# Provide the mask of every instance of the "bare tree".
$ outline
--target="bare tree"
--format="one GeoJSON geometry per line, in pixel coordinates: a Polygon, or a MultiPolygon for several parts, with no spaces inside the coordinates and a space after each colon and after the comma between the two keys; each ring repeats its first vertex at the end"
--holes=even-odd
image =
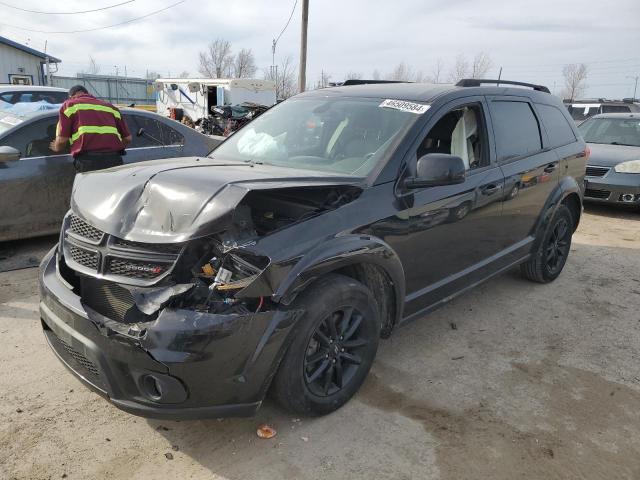
{"type": "Polygon", "coordinates": [[[346,74],[345,79],[346,80],[357,80],[362,79],[362,74],[358,72],[350,71],[346,74]]]}
{"type": "Polygon", "coordinates": [[[234,62],[234,74],[235,78],[250,78],[254,76],[257,69],[255,63],[255,59],[251,49],[242,49],[236,56],[234,62]]]}
{"type": "Polygon", "coordinates": [[[565,65],[562,72],[564,79],[565,86],[562,92],[562,97],[568,99],[573,100],[582,96],[587,87],[586,82],[588,71],[587,66],[582,63],[580,64],[571,64],[565,65]]]}
{"type": "Polygon", "coordinates": [[[180,73],[178,77],[181,78],[189,78],[190,74],[191,73],[185,70],[180,73]]]}
{"type": "Polygon", "coordinates": [[[379,80],[381,79],[381,75],[378,69],[374,69],[372,73],[372,79],[375,80],[379,80]]]}
{"type": "Polygon", "coordinates": [[[264,69],[264,79],[274,81],[276,89],[276,95],[277,99],[286,99],[298,93],[298,85],[296,73],[296,65],[293,64],[291,56],[286,56],[275,69],[264,69]]]}
{"type": "Polygon", "coordinates": [[[433,68],[432,67],[431,76],[427,78],[429,82],[437,84],[442,82],[442,78],[444,70],[444,61],[440,58],[438,58],[433,68]]]}
{"type": "Polygon", "coordinates": [[[488,71],[492,68],[493,64],[491,59],[489,55],[484,52],[480,52],[475,55],[472,63],[471,72],[471,78],[479,79],[480,78],[485,78],[488,71]]]}
{"type": "Polygon", "coordinates": [[[406,81],[413,81],[415,77],[414,68],[404,62],[402,62],[397,65],[391,73],[387,75],[387,80],[406,81]]]}
{"type": "Polygon", "coordinates": [[[207,50],[200,52],[199,56],[200,60],[199,71],[203,76],[211,78],[222,78],[225,74],[229,73],[233,63],[233,57],[231,53],[231,43],[223,39],[219,38],[208,45],[207,50]]]}
{"type": "Polygon", "coordinates": [[[147,71],[146,78],[150,80],[154,80],[161,77],[161,76],[158,72],[154,71],[147,71]]]}
{"type": "Polygon", "coordinates": [[[467,78],[469,75],[469,64],[464,54],[460,54],[456,57],[456,61],[449,75],[449,81],[455,83],[464,78],[467,78]]]}

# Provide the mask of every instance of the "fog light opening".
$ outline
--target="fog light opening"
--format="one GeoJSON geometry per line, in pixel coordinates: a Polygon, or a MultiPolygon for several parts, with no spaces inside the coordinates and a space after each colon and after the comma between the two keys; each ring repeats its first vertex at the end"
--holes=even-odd
{"type": "Polygon", "coordinates": [[[622,194],[621,196],[621,200],[626,203],[631,203],[635,201],[635,195],[633,194],[622,194]]]}
{"type": "Polygon", "coordinates": [[[146,395],[151,399],[155,401],[159,401],[162,397],[162,388],[161,384],[154,376],[150,375],[145,375],[142,381],[142,386],[146,395]]]}

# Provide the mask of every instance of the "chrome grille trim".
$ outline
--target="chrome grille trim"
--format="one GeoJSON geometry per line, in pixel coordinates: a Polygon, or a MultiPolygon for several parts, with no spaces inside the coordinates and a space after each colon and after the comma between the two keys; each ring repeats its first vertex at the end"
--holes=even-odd
{"type": "Polygon", "coordinates": [[[97,244],[101,242],[104,237],[104,232],[92,226],[77,216],[72,214],[69,219],[69,226],[68,231],[73,234],[90,243],[97,244]]]}
{"type": "Polygon", "coordinates": [[[185,244],[163,244],[135,242],[122,239],[101,231],[82,220],[71,212],[63,222],[61,245],[66,264],[72,269],[87,276],[119,283],[137,286],[150,286],[165,278],[173,269],[185,244]],[[96,241],[99,233],[100,240],[96,241]]]}

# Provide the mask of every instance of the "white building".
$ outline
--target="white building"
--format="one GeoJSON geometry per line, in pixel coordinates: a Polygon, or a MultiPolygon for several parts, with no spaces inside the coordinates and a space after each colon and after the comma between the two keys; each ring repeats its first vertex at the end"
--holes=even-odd
{"type": "Polygon", "coordinates": [[[0,36],[0,84],[5,83],[21,85],[46,85],[45,68],[47,57],[50,64],[56,64],[61,62],[61,60],[18,43],[4,37],[0,36]]]}

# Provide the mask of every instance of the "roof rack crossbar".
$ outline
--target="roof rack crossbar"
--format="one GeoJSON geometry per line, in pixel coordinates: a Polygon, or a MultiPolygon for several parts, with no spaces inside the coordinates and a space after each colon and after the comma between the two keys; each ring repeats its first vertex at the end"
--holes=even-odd
{"type": "Polygon", "coordinates": [[[550,93],[550,91],[546,86],[534,84],[523,82],[503,80],[493,79],[462,79],[456,83],[456,86],[465,87],[477,87],[482,85],[480,84],[494,84],[498,85],[502,84],[509,85],[515,85],[529,87],[534,90],[543,92],[550,93]]]}

